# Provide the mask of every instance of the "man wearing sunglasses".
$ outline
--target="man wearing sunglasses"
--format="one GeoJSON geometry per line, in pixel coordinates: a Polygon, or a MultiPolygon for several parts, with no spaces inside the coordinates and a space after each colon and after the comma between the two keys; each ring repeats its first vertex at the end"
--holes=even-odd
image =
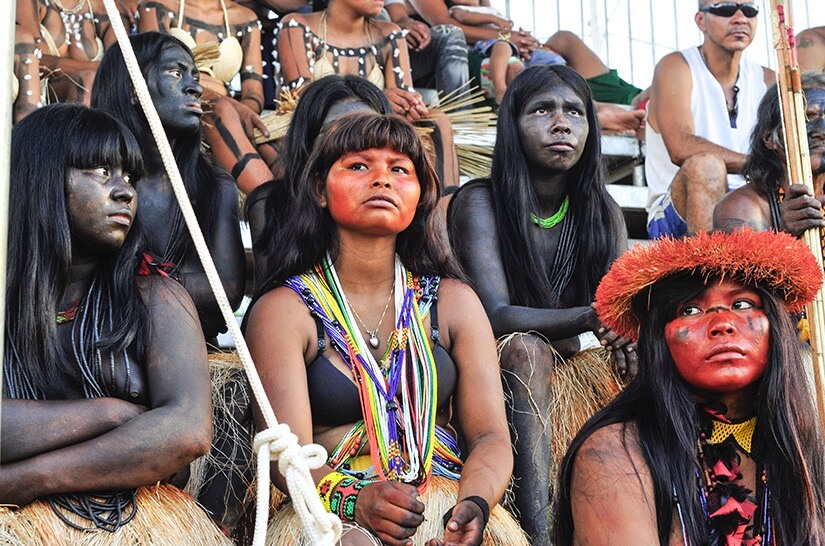
{"type": "Polygon", "coordinates": [[[825,70],[825,26],[821,26],[808,29],[800,33],[797,38],[798,60],[801,70],[805,71],[810,70],[825,70]]]}
{"type": "Polygon", "coordinates": [[[694,21],[705,36],[702,45],[669,54],[658,62],[654,75],[648,112],[647,148],[645,171],[649,188],[648,213],[648,233],[651,238],[671,235],[676,237],[711,229],[714,204],[729,190],[744,185],[744,179],[738,174],[745,160],[751,131],[755,123],[758,104],[767,87],[775,82],[775,73],[743,58],[743,53],[755,36],[759,7],[753,2],[719,2],[700,0],[694,21]]]}

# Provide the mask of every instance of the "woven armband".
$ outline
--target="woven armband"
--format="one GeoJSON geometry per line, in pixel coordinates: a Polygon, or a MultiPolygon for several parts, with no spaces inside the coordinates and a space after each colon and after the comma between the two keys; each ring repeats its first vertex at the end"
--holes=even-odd
{"type": "Polygon", "coordinates": [[[340,472],[334,471],[325,475],[316,485],[316,489],[324,507],[327,511],[331,512],[330,503],[331,496],[336,487],[344,480],[350,479],[350,477],[340,472]]]}
{"type": "Polygon", "coordinates": [[[355,522],[355,508],[357,497],[361,490],[371,482],[367,480],[360,480],[350,477],[346,477],[346,479],[340,481],[331,493],[329,507],[331,512],[339,516],[342,521],[355,522]]]}

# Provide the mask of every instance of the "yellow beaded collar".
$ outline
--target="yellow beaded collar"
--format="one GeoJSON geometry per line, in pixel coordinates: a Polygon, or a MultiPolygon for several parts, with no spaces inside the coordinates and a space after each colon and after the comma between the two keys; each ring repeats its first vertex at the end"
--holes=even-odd
{"type": "Polygon", "coordinates": [[[708,444],[714,445],[722,443],[732,436],[737,446],[749,455],[751,453],[752,439],[756,423],[756,416],[742,423],[726,423],[712,418],[712,428],[710,436],[707,440],[708,444]]]}

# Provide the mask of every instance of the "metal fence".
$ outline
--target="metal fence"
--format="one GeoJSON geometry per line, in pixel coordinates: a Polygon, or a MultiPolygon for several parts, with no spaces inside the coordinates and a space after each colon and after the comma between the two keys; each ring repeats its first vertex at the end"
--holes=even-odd
{"type": "MultiPolygon", "coordinates": [[[[646,87],[651,80],[656,62],[669,52],[701,43],[702,36],[694,22],[697,0],[493,0],[492,4],[511,18],[519,26],[531,29],[538,38],[545,39],[559,29],[575,32],[612,68],[616,68],[622,76],[640,87],[646,87]]],[[[764,65],[776,67],[771,46],[771,31],[766,17],[771,6],[767,0],[752,0],[761,6],[757,36],[745,55],[751,59],[764,65]]],[[[825,0],[793,0],[796,31],[813,26],[825,25],[825,0]]]]}

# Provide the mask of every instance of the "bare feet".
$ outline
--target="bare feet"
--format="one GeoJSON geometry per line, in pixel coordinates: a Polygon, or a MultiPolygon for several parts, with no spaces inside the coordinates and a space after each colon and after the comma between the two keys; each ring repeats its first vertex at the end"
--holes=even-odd
{"type": "Polygon", "coordinates": [[[597,107],[597,113],[603,134],[614,134],[621,135],[636,136],[641,139],[644,138],[645,114],[644,110],[628,110],[619,106],[601,103],[597,107]]]}

